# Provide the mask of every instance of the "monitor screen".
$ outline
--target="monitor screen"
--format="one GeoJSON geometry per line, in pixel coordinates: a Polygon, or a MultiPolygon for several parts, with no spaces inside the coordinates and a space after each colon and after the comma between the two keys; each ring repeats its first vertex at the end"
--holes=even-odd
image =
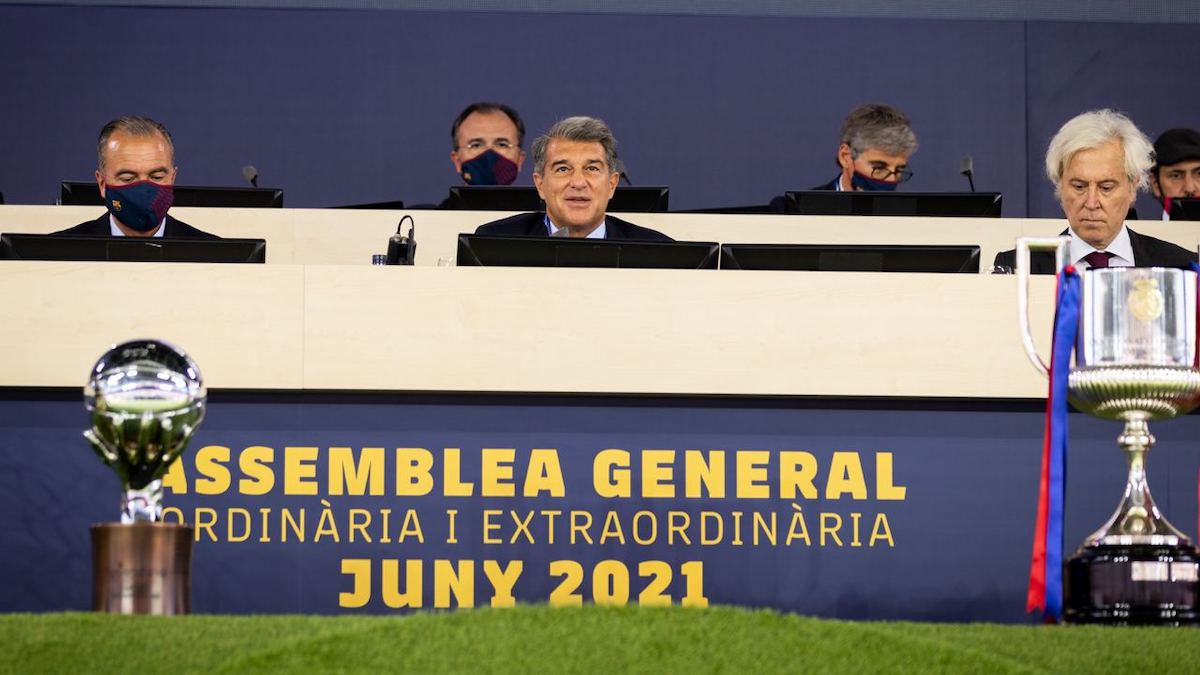
{"type": "Polygon", "coordinates": [[[400,200],[353,204],[335,206],[327,208],[342,209],[384,210],[400,210],[404,209],[404,202],[400,200]]]}
{"type": "Polygon", "coordinates": [[[81,237],[54,235],[15,234],[0,234],[0,259],[11,260],[158,262],[265,263],[265,239],[178,239],[147,237],[81,237]]]}
{"type": "Polygon", "coordinates": [[[700,269],[717,269],[719,244],[709,242],[673,242],[630,240],[613,240],[557,237],[530,237],[459,234],[456,264],[460,266],[508,266],[553,267],[700,269]]]}
{"type": "MultiPolygon", "coordinates": [[[[174,195],[173,205],[183,207],[228,207],[251,208],[283,208],[283,190],[271,188],[235,187],[215,187],[175,185],[173,189],[174,195]]],[[[95,182],[63,181],[61,185],[60,205],[79,205],[92,206],[105,204],[99,193],[99,188],[95,182]]]]}
{"type": "Polygon", "coordinates": [[[1200,221],[1200,198],[1174,198],[1170,200],[1169,216],[1171,220],[1190,221],[1200,221]]]}
{"type": "Polygon", "coordinates": [[[1001,193],[968,192],[962,193],[934,193],[866,191],[858,192],[814,191],[790,191],[785,193],[785,212],[789,214],[808,215],[903,216],[940,217],[1001,217],[1001,193]]]}
{"type": "MultiPolygon", "coordinates": [[[[451,186],[447,208],[460,210],[538,211],[543,209],[543,204],[534,186],[451,186]]],[[[669,188],[662,186],[622,186],[617,188],[606,208],[606,212],[664,212],[668,210],[669,188]]]]}
{"type": "Polygon", "coordinates": [[[979,273],[980,246],[971,245],[828,245],[806,244],[723,244],[721,248],[721,269],[880,272],[912,272],[979,273]]]}

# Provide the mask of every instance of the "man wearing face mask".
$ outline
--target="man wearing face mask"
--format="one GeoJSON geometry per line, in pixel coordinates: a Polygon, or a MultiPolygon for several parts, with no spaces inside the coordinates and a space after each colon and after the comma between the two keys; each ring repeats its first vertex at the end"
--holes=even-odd
{"type": "MultiPolygon", "coordinates": [[[[1083,113],[1065,123],[1049,143],[1045,163],[1046,171],[1068,221],[1070,242],[1067,262],[1081,269],[1115,267],[1186,267],[1196,260],[1196,253],[1171,243],[1137,233],[1127,227],[1125,220],[1138,189],[1145,189],[1149,170],[1153,163],[1153,149],[1148,139],[1127,117],[1115,111],[1105,109],[1083,113]]],[[[1056,272],[1053,254],[1039,253],[1031,256],[1030,271],[1035,274],[1052,274],[1056,272]]],[[[1015,268],[1015,251],[998,252],[994,264],[997,268],[1015,268]]]]}
{"type": "Polygon", "coordinates": [[[1164,132],[1154,143],[1156,162],[1150,173],[1150,184],[1153,195],[1163,207],[1162,220],[1170,220],[1170,200],[1182,198],[1200,198],[1200,132],[1186,128],[1175,128],[1164,132]]]}
{"type": "Polygon", "coordinates": [[[173,187],[177,173],[174,163],[173,146],[169,133],[163,125],[147,117],[130,116],[115,119],[106,124],[101,131],[97,145],[98,167],[94,175],[108,211],[96,220],[86,222],[54,234],[78,236],[148,237],[218,239],[166,214],[173,203],[173,187]]]}
{"type": "Polygon", "coordinates": [[[451,159],[456,171],[467,185],[510,185],[515,181],[526,155],[522,148],[525,128],[520,116],[514,109],[504,104],[488,102],[478,102],[470,105],[460,113],[453,123],[451,131],[452,145],[451,159]]]}
{"type": "MultiPolygon", "coordinates": [[[[909,157],[917,151],[917,140],[907,117],[897,109],[883,104],[864,104],[853,109],[845,119],[841,132],[841,141],[835,158],[840,172],[827,183],[811,188],[815,190],[844,191],[892,191],[912,177],[913,173],[908,166],[909,157]]],[[[772,212],[784,213],[786,201],[784,195],[773,198],[770,207],[772,212]]]]}
{"type": "Polygon", "coordinates": [[[546,212],[521,214],[479,226],[476,234],[532,236],[560,236],[602,239],[627,239],[671,241],[669,237],[657,231],[639,226],[606,214],[607,204],[614,194],[620,175],[621,165],[616,153],[616,139],[603,120],[587,117],[571,117],[559,121],[544,135],[538,138],[533,145],[534,168],[533,179],[539,195],[546,205],[546,212]]]}

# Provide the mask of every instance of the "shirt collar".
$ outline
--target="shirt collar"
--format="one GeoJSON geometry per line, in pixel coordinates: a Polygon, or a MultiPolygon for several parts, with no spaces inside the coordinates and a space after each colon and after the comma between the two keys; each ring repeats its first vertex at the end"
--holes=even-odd
{"type": "MultiPolygon", "coordinates": [[[[124,232],[118,226],[115,218],[109,213],[110,231],[111,236],[118,237],[122,237],[126,236],[124,232]]],[[[163,238],[165,235],[165,217],[164,217],[155,233],[151,236],[154,238],[163,238]]]]}
{"type": "MultiPolygon", "coordinates": [[[[1135,264],[1131,241],[1127,227],[1123,224],[1118,234],[1105,250],[1113,255],[1108,264],[1112,267],[1124,266],[1131,267],[1135,264]]],[[[1079,237],[1073,230],[1069,230],[1070,242],[1070,263],[1078,267],[1087,268],[1088,264],[1082,259],[1087,255],[1098,250],[1079,237]]]]}
{"type": "MultiPolygon", "coordinates": [[[[607,226],[606,218],[593,230],[588,234],[586,238],[597,239],[606,239],[607,226]]],[[[547,213],[544,217],[544,223],[547,228],[547,233],[552,236],[561,229],[552,222],[547,213]]]]}

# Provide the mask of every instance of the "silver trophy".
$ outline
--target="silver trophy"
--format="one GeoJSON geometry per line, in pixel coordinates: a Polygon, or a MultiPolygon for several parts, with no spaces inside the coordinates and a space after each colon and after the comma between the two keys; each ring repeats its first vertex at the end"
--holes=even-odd
{"type": "Polygon", "coordinates": [[[192,528],[186,525],[162,523],[162,479],[172,462],[180,456],[205,415],[206,391],[197,366],[183,351],[158,340],[134,340],[113,347],[98,360],[91,372],[83,394],[93,427],[83,433],[103,462],[115,470],[122,484],[121,523],[98,524],[92,527],[94,568],[93,593],[95,609],[108,612],[169,614],[186,613],[190,610],[190,564],[192,528]]]}
{"type": "Polygon", "coordinates": [[[185,448],[205,414],[206,390],[196,364],[185,354],[167,343],[151,340],[135,340],[115,346],[102,356],[93,368],[84,390],[85,404],[91,414],[92,428],[83,433],[103,461],[117,472],[123,487],[121,522],[160,521],[162,512],[162,477],[185,448]]]}
{"type": "MultiPolygon", "coordinates": [[[[1128,476],[1122,499],[1110,519],[1087,538],[1067,562],[1064,577],[1064,616],[1068,621],[1116,623],[1197,623],[1200,619],[1197,582],[1198,552],[1189,539],[1166,520],[1151,495],[1145,469],[1146,456],[1154,443],[1147,422],[1181,416],[1200,404],[1200,368],[1197,364],[1196,306],[1197,273],[1182,269],[1117,267],[1087,270],[1081,274],[1081,305],[1075,359],[1068,377],[1069,401],[1076,409],[1097,417],[1125,422],[1117,441],[1128,460],[1128,476]]],[[[1055,251],[1057,269],[1062,270],[1069,237],[1023,238],[1017,240],[1018,314],[1024,348],[1033,365],[1046,376],[1048,369],[1037,353],[1028,322],[1028,287],[1030,250],[1055,251]]]]}

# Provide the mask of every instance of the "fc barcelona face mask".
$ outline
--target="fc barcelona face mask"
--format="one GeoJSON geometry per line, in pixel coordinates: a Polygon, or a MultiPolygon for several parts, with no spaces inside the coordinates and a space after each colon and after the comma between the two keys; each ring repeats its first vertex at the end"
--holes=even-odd
{"type": "Polygon", "coordinates": [[[139,232],[148,232],[153,230],[162,222],[173,202],[173,187],[146,180],[119,186],[106,186],[105,201],[109,213],[127,227],[139,232]]]}

